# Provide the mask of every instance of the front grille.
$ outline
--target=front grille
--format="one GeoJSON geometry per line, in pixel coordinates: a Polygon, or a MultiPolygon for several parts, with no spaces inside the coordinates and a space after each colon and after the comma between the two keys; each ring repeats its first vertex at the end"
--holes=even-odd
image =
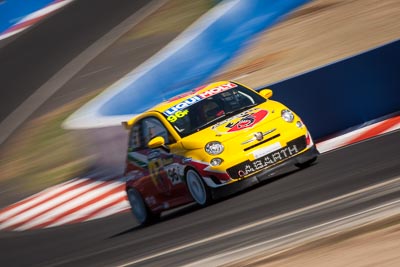
{"type": "Polygon", "coordinates": [[[306,148],[306,139],[305,135],[295,139],[291,141],[284,147],[270,153],[260,158],[253,161],[247,160],[228,169],[227,171],[230,176],[235,179],[247,176],[266,168],[275,165],[275,164],[293,156],[306,148]]]}
{"type": "Polygon", "coordinates": [[[261,141],[255,144],[244,149],[244,151],[247,151],[258,146],[263,144],[276,138],[280,136],[280,134],[276,134],[278,135],[275,135],[271,137],[261,141]]]}

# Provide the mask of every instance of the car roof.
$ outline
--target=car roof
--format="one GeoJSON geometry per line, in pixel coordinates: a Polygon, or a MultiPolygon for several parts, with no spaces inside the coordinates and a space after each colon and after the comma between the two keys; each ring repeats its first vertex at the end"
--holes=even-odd
{"type": "MultiPolygon", "coordinates": [[[[205,94],[209,95],[213,93],[213,92],[218,93],[219,89],[224,88],[232,88],[232,86],[236,87],[237,83],[230,81],[218,81],[201,86],[173,97],[149,109],[141,114],[152,111],[156,111],[160,113],[163,113],[175,107],[181,103],[196,96],[200,96],[205,94]]],[[[134,121],[137,115],[127,122],[123,122],[123,124],[126,128],[130,128],[134,121]]]]}
{"type": "Polygon", "coordinates": [[[196,88],[173,97],[157,105],[150,109],[149,108],[149,112],[151,110],[157,111],[162,113],[170,108],[175,106],[180,103],[197,95],[199,95],[203,93],[223,85],[229,84],[234,82],[228,81],[219,81],[217,82],[209,83],[196,88]]]}

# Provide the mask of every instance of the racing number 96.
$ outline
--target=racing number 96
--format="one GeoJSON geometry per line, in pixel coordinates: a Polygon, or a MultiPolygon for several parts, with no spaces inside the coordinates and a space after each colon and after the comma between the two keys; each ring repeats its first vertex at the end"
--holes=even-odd
{"type": "Polygon", "coordinates": [[[187,115],[189,111],[187,109],[183,111],[178,111],[173,115],[168,116],[167,119],[167,120],[172,123],[177,121],[176,120],[183,117],[187,115]]]}

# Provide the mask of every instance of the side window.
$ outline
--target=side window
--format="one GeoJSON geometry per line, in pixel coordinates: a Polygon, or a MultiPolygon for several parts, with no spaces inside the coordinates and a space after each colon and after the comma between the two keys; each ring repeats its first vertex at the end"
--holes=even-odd
{"type": "Polygon", "coordinates": [[[131,130],[129,140],[129,149],[133,151],[135,151],[141,149],[145,147],[144,144],[145,144],[141,130],[141,122],[140,122],[136,124],[131,128],[131,130]]]}
{"type": "Polygon", "coordinates": [[[143,131],[143,138],[146,145],[153,138],[157,136],[162,136],[165,140],[166,144],[169,144],[175,142],[170,134],[163,124],[156,118],[154,117],[150,117],[145,119],[144,119],[142,123],[143,131]]]}

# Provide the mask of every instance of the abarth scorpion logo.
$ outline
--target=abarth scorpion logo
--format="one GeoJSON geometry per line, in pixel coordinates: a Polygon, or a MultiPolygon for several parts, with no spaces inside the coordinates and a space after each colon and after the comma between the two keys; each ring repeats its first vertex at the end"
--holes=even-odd
{"type": "Polygon", "coordinates": [[[245,116],[235,123],[232,122],[227,124],[226,127],[229,128],[228,132],[233,132],[252,127],[252,126],[256,124],[266,117],[268,113],[268,111],[264,110],[259,110],[258,112],[245,116]]]}

